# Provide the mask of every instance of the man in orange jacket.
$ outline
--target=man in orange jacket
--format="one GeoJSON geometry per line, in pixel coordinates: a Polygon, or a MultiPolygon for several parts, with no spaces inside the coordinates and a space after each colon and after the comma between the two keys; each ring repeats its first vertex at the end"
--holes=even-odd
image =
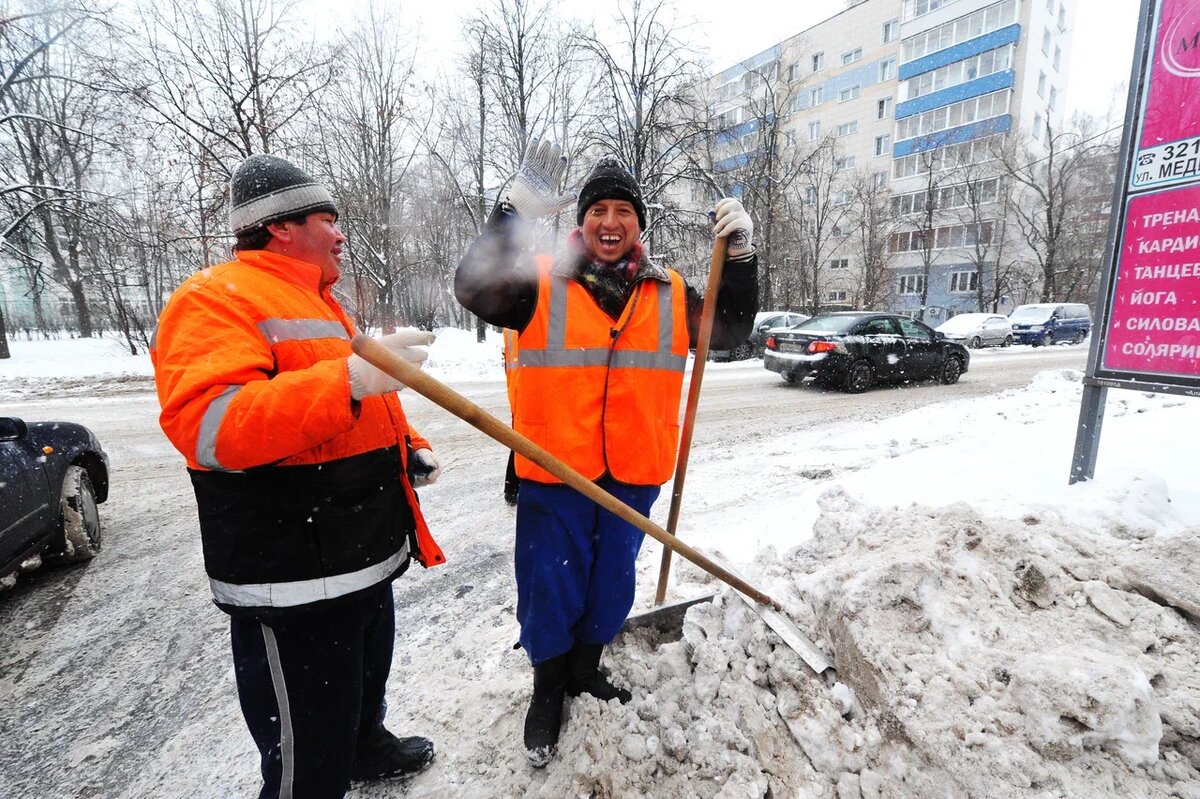
{"type": "MultiPolygon", "coordinates": [[[[409,426],[396,393],[402,385],[350,352],[354,325],[332,295],[346,239],[337,226],[337,209],[329,192],[288,160],[256,154],[239,165],[231,178],[231,226],[237,239],[234,260],[194,274],[175,291],[160,316],[151,350],[164,432],[185,458],[197,500],[205,565],[216,605],[230,615],[234,666],[242,712],[261,755],[262,797],[342,797],[352,781],[408,776],[425,769],[434,757],[434,743],[420,736],[398,738],[382,725],[395,630],[392,584],[414,558],[427,568],[445,560],[428,531],[413,488],[434,481],[441,471],[428,443],[409,426]]],[[[382,343],[413,363],[423,362],[432,334],[404,332],[383,337],[382,343]]]]}
{"type": "MultiPolygon", "coordinates": [[[[678,442],[681,384],[689,349],[696,339],[702,300],[677,273],[650,260],[638,240],[646,225],[642,188],[613,156],[601,158],[584,180],[577,205],[576,222],[564,256],[528,255],[522,246],[527,237],[522,221],[557,213],[574,199],[554,196],[566,163],[556,145],[532,143],[511,188],[456,271],[455,290],[460,303],[487,322],[517,331],[517,367],[513,387],[514,428],[645,515],[674,471],[678,442]]],[[[644,535],[519,454],[515,464],[519,479],[515,552],[520,640],[534,668],[534,689],[524,727],[524,742],[531,765],[544,767],[557,749],[564,697],[588,693],[602,700],[630,701],[630,692],[612,685],[600,670],[601,651],[619,631],[634,600],[636,558],[644,535]]],[[[730,348],[746,337],[757,309],[757,281],[751,219],[736,199],[717,202],[715,234],[730,238],[714,324],[714,346],[730,348]]]]}

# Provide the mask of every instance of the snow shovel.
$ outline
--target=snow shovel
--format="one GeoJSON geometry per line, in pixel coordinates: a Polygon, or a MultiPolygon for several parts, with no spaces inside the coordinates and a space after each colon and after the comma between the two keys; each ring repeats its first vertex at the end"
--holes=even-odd
{"type": "Polygon", "coordinates": [[[756,610],[775,631],[786,630],[780,636],[820,676],[832,671],[832,664],[782,613],[782,607],[770,597],[697,550],[674,537],[665,530],[592,482],[547,451],[464,397],[393,353],[383,345],[368,336],[358,335],[351,342],[353,351],[373,365],[490,437],[534,462],[562,481],[696,565],[757,603],[756,610]]]}

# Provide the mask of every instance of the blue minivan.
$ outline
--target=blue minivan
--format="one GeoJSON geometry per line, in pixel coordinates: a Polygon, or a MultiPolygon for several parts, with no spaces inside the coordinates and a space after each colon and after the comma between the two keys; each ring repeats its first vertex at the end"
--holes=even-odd
{"type": "Polygon", "coordinates": [[[1080,303],[1044,303],[1018,306],[1009,316],[1015,343],[1037,346],[1063,342],[1080,343],[1089,335],[1092,322],[1088,305],[1080,303]]]}

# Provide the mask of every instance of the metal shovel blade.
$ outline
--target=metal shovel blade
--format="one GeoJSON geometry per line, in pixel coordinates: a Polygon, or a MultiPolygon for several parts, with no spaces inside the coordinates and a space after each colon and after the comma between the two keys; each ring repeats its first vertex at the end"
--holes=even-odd
{"type": "Polygon", "coordinates": [[[645,629],[655,631],[657,640],[664,642],[678,641],[682,636],[683,622],[688,608],[706,602],[711,602],[717,594],[713,593],[673,603],[658,605],[645,612],[631,615],[626,620],[621,632],[645,629]]]}
{"type": "Polygon", "coordinates": [[[739,593],[738,596],[763,619],[772,630],[790,647],[797,652],[807,665],[819,676],[829,679],[833,674],[833,664],[802,631],[783,614],[771,608],[749,600],[739,593]]]}

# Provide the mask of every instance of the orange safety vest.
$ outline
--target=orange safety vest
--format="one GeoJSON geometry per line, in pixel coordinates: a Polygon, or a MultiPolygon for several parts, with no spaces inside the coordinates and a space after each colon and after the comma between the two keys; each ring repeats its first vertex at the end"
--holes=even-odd
{"type": "Polygon", "coordinates": [[[429,444],[411,429],[395,392],[352,403],[346,361],[355,327],[327,288],[320,289],[321,267],[269,251],[240,252],[234,261],[208,268],[190,277],[173,294],[160,317],[150,350],[161,408],[160,426],[193,470],[240,471],[261,466],[293,466],[321,464],[389,447],[399,447],[402,466],[397,475],[414,517],[418,547],[417,559],[426,567],[446,562],[430,533],[405,470],[408,441],[415,450],[429,444]]]}
{"type": "Polygon", "coordinates": [[[510,410],[515,412],[516,402],[516,377],[519,364],[518,355],[518,331],[510,328],[503,328],[503,351],[505,375],[510,406],[510,410]]]}
{"type": "MultiPolygon", "coordinates": [[[[689,346],[686,318],[685,285],[680,275],[669,270],[669,281],[642,279],[636,284],[620,318],[613,322],[578,281],[555,271],[549,256],[538,256],[538,299],[532,318],[519,337],[519,375],[514,406],[515,428],[593,481],[607,473],[620,482],[635,485],[661,485],[672,477],[678,447],[680,395],[689,346]]],[[[515,467],[520,478],[550,483],[561,481],[518,453],[515,467]]]]}

